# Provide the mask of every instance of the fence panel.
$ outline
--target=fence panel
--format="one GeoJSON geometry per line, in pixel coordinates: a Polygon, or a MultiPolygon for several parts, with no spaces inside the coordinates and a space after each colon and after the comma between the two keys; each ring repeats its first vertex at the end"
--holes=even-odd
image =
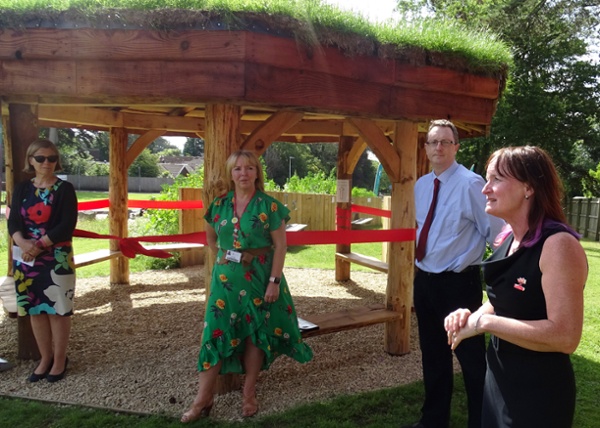
{"type": "Polygon", "coordinates": [[[566,212],[567,219],[573,228],[585,238],[592,239],[596,241],[600,241],[600,199],[596,198],[574,197],[568,201],[566,212]]]}

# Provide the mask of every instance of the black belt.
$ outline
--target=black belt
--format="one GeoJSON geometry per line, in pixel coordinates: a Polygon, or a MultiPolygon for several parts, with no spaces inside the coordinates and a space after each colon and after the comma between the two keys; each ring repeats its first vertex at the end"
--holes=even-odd
{"type": "Polygon", "coordinates": [[[459,272],[449,271],[445,271],[437,273],[427,272],[420,269],[419,268],[418,273],[420,273],[424,274],[428,276],[432,276],[453,275],[462,275],[471,274],[476,271],[480,272],[480,265],[471,265],[464,269],[463,271],[459,272]]]}

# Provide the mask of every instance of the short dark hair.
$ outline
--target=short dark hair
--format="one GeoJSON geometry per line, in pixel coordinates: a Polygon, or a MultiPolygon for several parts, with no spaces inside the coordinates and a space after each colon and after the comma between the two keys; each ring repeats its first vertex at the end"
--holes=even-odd
{"type": "Polygon", "coordinates": [[[451,129],[453,133],[454,138],[454,142],[455,144],[459,144],[459,136],[458,131],[455,125],[450,121],[446,119],[438,119],[436,120],[432,120],[429,125],[428,133],[430,132],[433,127],[446,127],[451,129]]]}

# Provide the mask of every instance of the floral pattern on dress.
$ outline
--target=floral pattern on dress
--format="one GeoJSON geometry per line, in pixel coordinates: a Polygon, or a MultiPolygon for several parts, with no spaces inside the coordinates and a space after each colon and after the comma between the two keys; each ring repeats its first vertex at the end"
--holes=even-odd
{"type": "MultiPolygon", "coordinates": [[[[17,308],[19,316],[44,314],[73,315],[73,301],[75,286],[75,276],[73,260],[73,251],[71,242],[60,242],[47,249],[37,256],[32,267],[17,261],[13,262],[14,279],[17,296],[17,308]]],[[[25,226],[24,237],[37,240],[46,233],[51,215],[53,210],[58,208],[54,205],[56,192],[64,182],[58,178],[55,184],[45,189],[37,188],[30,183],[21,207],[20,213],[24,220],[25,226]]]]}
{"type": "MultiPolygon", "coordinates": [[[[266,354],[262,369],[267,369],[278,355],[287,355],[302,363],[312,360],[312,350],[303,341],[297,323],[297,316],[285,276],[281,278],[279,299],[271,304],[264,302],[264,296],[269,280],[273,259],[273,251],[252,258],[250,265],[232,262],[214,265],[198,363],[198,370],[203,371],[222,361],[221,373],[244,373],[241,360],[247,337],[266,354]]],[[[230,192],[216,198],[206,212],[205,218],[215,229],[219,251],[216,259],[221,261],[224,251],[233,249],[240,250],[272,247],[271,226],[281,227],[282,220],[289,221],[289,210],[278,201],[262,192],[257,191],[237,224],[231,221],[234,216],[234,193],[230,192]]]]}

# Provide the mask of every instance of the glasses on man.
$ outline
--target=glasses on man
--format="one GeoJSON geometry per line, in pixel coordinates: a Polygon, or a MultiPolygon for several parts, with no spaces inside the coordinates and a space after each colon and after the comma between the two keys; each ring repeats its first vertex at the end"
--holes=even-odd
{"type": "Polygon", "coordinates": [[[58,160],[58,156],[56,155],[44,156],[40,155],[32,156],[32,158],[37,162],[41,164],[45,162],[46,160],[50,163],[56,163],[58,160]]]}
{"type": "Polygon", "coordinates": [[[437,147],[439,143],[440,144],[445,148],[455,144],[453,141],[449,140],[433,140],[431,141],[427,141],[426,140],[425,145],[431,147],[437,147]]]}

